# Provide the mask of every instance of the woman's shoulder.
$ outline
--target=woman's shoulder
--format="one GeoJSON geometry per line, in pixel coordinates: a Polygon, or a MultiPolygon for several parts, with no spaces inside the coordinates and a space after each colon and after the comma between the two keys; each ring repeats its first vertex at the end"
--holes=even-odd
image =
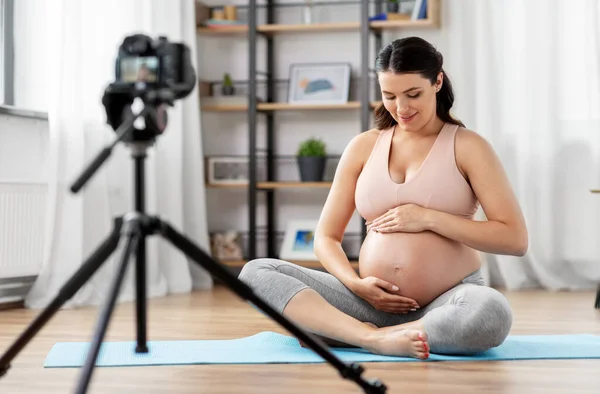
{"type": "Polygon", "coordinates": [[[352,163],[353,167],[362,168],[369,158],[379,138],[386,130],[371,129],[360,133],[350,139],[344,150],[342,157],[342,161],[348,164],[352,163]]]}
{"type": "Polygon", "coordinates": [[[358,142],[365,144],[369,144],[374,145],[377,140],[381,135],[387,131],[388,130],[382,130],[374,128],[373,129],[367,130],[359,134],[352,139],[357,140],[358,140],[358,142]]]}
{"type": "Polygon", "coordinates": [[[354,157],[361,158],[368,157],[376,144],[378,139],[386,130],[370,129],[359,134],[353,137],[349,142],[346,147],[346,152],[354,157]]]}
{"type": "Polygon", "coordinates": [[[491,145],[487,139],[483,136],[475,131],[466,127],[460,126],[457,129],[455,139],[456,149],[467,150],[473,150],[490,149],[491,145]]]}
{"type": "Polygon", "coordinates": [[[364,148],[368,150],[372,149],[376,142],[382,135],[389,130],[382,130],[374,128],[369,130],[364,131],[352,138],[348,146],[356,146],[364,148]]]}
{"type": "Polygon", "coordinates": [[[473,130],[465,127],[459,126],[456,132],[455,141],[455,151],[456,161],[462,171],[470,166],[477,165],[482,165],[490,158],[496,155],[496,154],[492,145],[485,137],[473,130]]]}

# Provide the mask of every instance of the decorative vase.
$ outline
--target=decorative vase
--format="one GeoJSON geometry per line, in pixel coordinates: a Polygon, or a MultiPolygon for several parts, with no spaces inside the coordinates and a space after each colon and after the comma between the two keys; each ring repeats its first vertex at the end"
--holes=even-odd
{"type": "Polygon", "coordinates": [[[235,94],[235,90],[234,86],[230,85],[223,85],[222,88],[222,94],[225,96],[231,96],[235,94]]]}
{"type": "Polygon", "coordinates": [[[326,162],[326,157],[320,156],[299,156],[297,158],[300,174],[300,180],[303,182],[321,182],[323,179],[325,170],[326,162]]]}

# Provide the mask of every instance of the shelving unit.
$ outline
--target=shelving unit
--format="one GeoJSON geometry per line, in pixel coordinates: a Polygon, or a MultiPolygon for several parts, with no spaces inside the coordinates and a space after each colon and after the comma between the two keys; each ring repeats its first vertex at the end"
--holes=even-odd
{"type": "MultiPolygon", "coordinates": [[[[260,6],[266,14],[266,23],[258,25],[257,0],[250,0],[247,5],[247,25],[212,28],[199,26],[197,30],[198,36],[244,36],[248,43],[248,105],[202,105],[201,110],[207,112],[243,112],[247,113],[248,137],[249,180],[248,185],[207,185],[216,188],[247,189],[248,219],[247,259],[257,258],[257,197],[259,193],[265,194],[266,212],[267,257],[277,257],[278,252],[275,248],[276,222],[275,196],[278,190],[305,188],[331,188],[331,182],[282,182],[275,179],[275,153],[274,149],[275,129],[275,117],[278,112],[285,111],[360,110],[360,127],[357,132],[363,132],[371,128],[372,110],[380,102],[370,100],[373,91],[379,97],[379,86],[371,86],[370,61],[370,54],[377,51],[382,45],[382,35],[385,30],[413,28],[438,28],[440,24],[440,0],[427,0],[427,18],[418,20],[399,20],[369,21],[370,16],[384,12],[384,0],[356,1],[356,5],[360,11],[359,21],[308,24],[277,24],[275,9],[281,5],[272,0],[268,0],[260,6]],[[361,65],[358,83],[359,98],[341,105],[295,105],[275,101],[275,40],[278,35],[287,34],[326,34],[330,32],[352,32],[359,33],[361,57],[361,65]],[[266,181],[257,180],[257,125],[259,116],[264,116],[266,131],[266,147],[263,151],[266,164],[266,181]],[[266,40],[266,70],[260,70],[261,77],[266,77],[266,96],[262,101],[258,101],[257,39],[266,40]],[[375,38],[374,49],[369,46],[371,37],[375,38]]],[[[296,262],[307,267],[320,267],[319,262],[296,262]]],[[[246,260],[225,263],[232,267],[242,267],[246,260]]],[[[210,9],[206,7],[197,11],[196,15],[210,15],[210,9]]],[[[357,262],[353,260],[353,265],[357,267],[357,262]]],[[[209,82],[202,81],[203,86],[209,82]]],[[[331,3],[332,8],[337,3],[331,3]]]]}
{"type": "MultiPolygon", "coordinates": [[[[257,105],[257,111],[283,111],[306,110],[326,110],[349,109],[356,109],[360,108],[361,104],[360,102],[350,102],[345,104],[327,105],[305,105],[281,103],[261,103],[257,105]]],[[[248,111],[248,106],[239,106],[225,105],[211,106],[202,106],[202,110],[215,112],[220,111],[248,111]]]]}
{"type": "MultiPolygon", "coordinates": [[[[355,109],[361,109],[362,103],[358,101],[353,101],[344,104],[312,105],[303,105],[283,103],[261,103],[257,104],[257,111],[283,111],[306,110],[332,110],[355,109]]],[[[209,112],[234,112],[247,111],[249,106],[241,105],[203,105],[201,110],[209,112]]],[[[372,109],[381,102],[377,101],[369,104],[372,109]]]]}
{"type": "MultiPolygon", "coordinates": [[[[336,22],[332,23],[318,23],[309,25],[297,24],[265,24],[256,26],[256,32],[271,35],[289,33],[300,33],[304,32],[311,33],[349,31],[359,31],[361,28],[361,22],[336,22]]],[[[433,0],[431,5],[428,4],[430,12],[427,19],[417,20],[372,21],[368,22],[370,28],[374,31],[382,31],[387,29],[404,28],[413,28],[424,27],[426,28],[439,27],[438,0],[433,0]]],[[[240,26],[231,26],[215,28],[201,27],[197,28],[198,34],[203,35],[233,35],[237,34],[241,35],[249,33],[249,26],[244,25],[240,26]]],[[[331,6],[335,6],[334,2],[331,6]]]]}

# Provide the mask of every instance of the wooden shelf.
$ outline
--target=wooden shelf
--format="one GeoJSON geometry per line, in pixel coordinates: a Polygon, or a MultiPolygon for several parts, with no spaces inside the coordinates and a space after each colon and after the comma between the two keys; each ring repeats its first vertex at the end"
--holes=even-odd
{"type": "MultiPolygon", "coordinates": [[[[319,261],[289,261],[289,262],[308,268],[324,268],[319,261]]],[[[237,261],[222,261],[221,263],[226,266],[236,268],[240,268],[244,266],[247,262],[246,260],[239,260],[237,261]]],[[[349,261],[354,269],[358,269],[358,261],[349,261]]]]}
{"type": "MultiPolygon", "coordinates": [[[[360,27],[360,22],[335,22],[333,23],[326,23],[306,25],[304,24],[267,24],[257,26],[257,32],[270,35],[286,33],[319,32],[352,31],[359,31],[360,27]]],[[[238,26],[226,26],[213,28],[211,27],[199,27],[197,30],[198,34],[205,35],[222,35],[243,34],[248,32],[248,25],[240,25],[238,26]]]]}
{"type": "Polygon", "coordinates": [[[380,31],[388,29],[409,28],[431,28],[438,27],[438,24],[434,20],[430,19],[422,19],[418,20],[401,20],[379,21],[374,21],[370,23],[371,28],[375,31],[382,32],[380,31]]]}
{"type": "Polygon", "coordinates": [[[330,188],[333,182],[258,182],[256,187],[263,189],[273,189],[296,188],[330,188]]]}
{"type": "Polygon", "coordinates": [[[232,188],[240,189],[244,189],[248,188],[248,184],[219,184],[207,183],[206,186],[207,188],[218,189],[234,189],[232,188]]]}
{"type": "MultiPolygon", "coordinates": [[[[269,24],[257,26],[257,32],[269,35],[292,33],[311,33],[345,31],[354,31],[359,32],[360,28],[360,22],[342,22],[340,23],[327,23],[307,25],[297,24],[269,24]]],[[[374,21],[370,22],[370,27],[375,31],[380,32],[384,30],[391,30],[401,28],[434,28],[440,25],[433,19],[422,19],[420,20],[404,20],[374,21]]],[[[204,27],[198,27],[196,32],[200,35],[212,36],[245,35],[248,31],[247,25],[240,25],[238,26],[226,26],[214,28],[204,27]]]]}
{"type": "Polygon", "coordinates": [[[257,105],[258,110],[267,111],[299,110],[325,110],[348,109],[356,109],[360,108],[360,102],[356,101],[342,104],[299,104],[277,103],[262,103],[257,105]]]}
{"type": "Polygon", "coordinates": [[[200,35],[213,36],[234,35],[243,34],[247,33],[248,29],[247,25],[239,25],[237,26],[226,26],[210,28],[206,27],[198,27],[196,32],[200,35]]]}
{"type": "Polygon", "coordinates": [[[593,193],[600,193],[600,189],[591,189],[590,192],[593,193]]]}
{"type": "MultiPolygon", "coordinates": [[[[333,182],[257,182],[257,188],[262,189],[283,189],[306,188],[330,188],[333,182]]],[[[235,189],[246,188],[249,186],[246,184],[212,184],[208,183],[205,187],[216,189],[235,189]]]]}
{"type": "MultiPolygon", "coordinates": [[[[274,103],[260,103],[256,106],[259,111],[284,111],[307,110],[342,110],[359,109],[362,104],[358,101],[354,101],[343,104],[302,104],[274,103]]],[[[208,112],[238,112],[247,111],[248,107],[245,105],[202,105],[201,110],[208,112]]],[[[376,101],[370,104],[373,109],[376,104],[381,102],[376,101]]]]}
{"type": "Polygon", "coordinates": [[[345,31],[359,31],[360,27],[360,22],[337,22],[335,23],[324,23],[307,25],[301,24],[273,24],[261,25],[257,27],[257,30],[262,33],[270,34],[292,32],[312,32],[345,31]]]}
{"type": "Polygon", "coordinates": [[[246,105],[202,105],[201,108],[203,111],[210,112],[240,112],[248,110],[246,105]]]}

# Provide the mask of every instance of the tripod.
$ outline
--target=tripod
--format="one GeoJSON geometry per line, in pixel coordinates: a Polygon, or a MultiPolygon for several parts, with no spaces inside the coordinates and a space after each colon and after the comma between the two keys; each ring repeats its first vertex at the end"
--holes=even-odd
{"type": "Polygon", "coordinates": [[[115,218],[112,232],[107,237],[68,280],[50,303],[23,332],[0,359],[0,376],[4,376],[10,367],[10,363],[54,315],[94,274],[120,245],[123,249],[115,278],[111,284],[108,297],[99,312],[98,319],[89,350],[76,387],[76,394],[84,394],[90,383],[97,357],[109,323],[131,256],[135,251],[137,340],[135,352],[140,353],[147,353],[146,314],[146,237],[157,234],[161,236],[192,260],[220,280],[231,290],[243,299],[253,304],[275,321],[290,332],[330,364],[337,369],[343,378],[355,381],[367,393],[386,393],[386,386],[377,379],[367,381],[361,376],[364,370],[359,364],[353,363],[347,365],[329,351],[324,343],[317,338],[305,332],[271,307],[254,293],[252,289],[232,274],[222,265],[214,260],[185,236],[157,216],[151,216],[145,213],[144,189],[145,177],[145,161],[147,149],[153,144],[155,135],[149,130],[134,129],[134,122],[139,117],[144,117],[147,121],[161,118],[160,109],[157,110],[156,103],[148,100],[143,110],[136,115],[131,115],[116,129],[117,137],[111,144],[105,147],[85,169],[70,189],[76,194],[110,155],[114,147],[119,141],[127,139],[134,160],[135,190],[135,210],[115,218]]]}

